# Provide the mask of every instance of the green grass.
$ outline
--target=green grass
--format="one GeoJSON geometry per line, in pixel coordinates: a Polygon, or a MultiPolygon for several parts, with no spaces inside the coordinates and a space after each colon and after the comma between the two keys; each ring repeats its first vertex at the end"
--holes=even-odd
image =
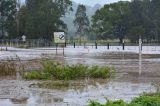
{"type": "Polygon", "coordinates": [[[114,69],[113,67],[103,66],[102,67],[98,66],[94,66],[88,67],[90,66],[80,64],[72,65],[64,65],[58,62],[55,62],[50,60],[46,60],[42,62],[41,63],[43,68],[40,70],[30,71],[32,72],[27,72],[23,73],[23,78],[29,80],[35,80],[33,79],[40,80],[50,80],[54,79],[59,80],[72,80],[88,78],[102,78],[104,79],[109,78],[113,75],[114,71],[114,69]]]}
{"type": "Polygon", "coordinates": [[[90,106],[160,106],[160,94],[158,93],[151,95],[145,95],[138,97],[134,98],[130,103],[127,103],[122,100],[115,101],[107,100],[108,101],[104,104],[102,104],[98,102],[94,101],[89,101],[91,102],[87,105],[90,106]]]}

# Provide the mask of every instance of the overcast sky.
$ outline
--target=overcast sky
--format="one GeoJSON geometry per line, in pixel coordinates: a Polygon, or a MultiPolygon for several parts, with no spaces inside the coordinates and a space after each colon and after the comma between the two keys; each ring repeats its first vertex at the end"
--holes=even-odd
{"type": "Polygon", "coordinates": [[[87,5],[94,6],[96,4],[101,4],[102,5],[111,3],[119,1],[131,1],[129,0],[72,0],[75,2],[87,5]]]}
{"type": "MultiPolygon", "coordinates": [[[[120,1],[131,1],[129,0],[73,0],[74,2],[87,5],[94,6],[96,4],[101,4],[102,5],[115,2],[120,1]]],[[[22,0],[23,3],[25,0],[22,0]]]]}

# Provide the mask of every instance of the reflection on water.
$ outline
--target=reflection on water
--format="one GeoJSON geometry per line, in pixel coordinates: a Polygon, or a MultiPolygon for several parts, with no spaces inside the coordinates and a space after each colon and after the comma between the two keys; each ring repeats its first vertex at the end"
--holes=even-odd
{"type": "Polygon", "coordinates": [[[99,82],[94,83],[93,85],[90,83],[86,85],[85,85],[83,89],[77,89],[69,88],[65,90],[47,89],[36,88],[32,88],[28,89],[29,91],[29,99],[16,101],[18,100],[14,99],[1,99],[0,101],[0,105],[4,106],[67,106],[65,105],[74,106],[83,106],[87,104],[87,102],[91,99],[96,100],[98,99],[101,103],[105,102],[105,97],[106,97],[113,100],[122,99],[126,101],[129,101],[140,94],[143,94],[144,92],[148,92],[148,93],[157,91],[156,90],[156,88],[150,83],[143,83],[123,82],[117,82],[113,81],[107,82],[108,81],[103,81],[103,83],[99,82]]]}
{"type": "Polygon", "coordinates": [[[9,100],[14,104],[26,104],[28,99],[27,98],[19,99],[21,100],[15,99],[14,98],[9,100]]]}

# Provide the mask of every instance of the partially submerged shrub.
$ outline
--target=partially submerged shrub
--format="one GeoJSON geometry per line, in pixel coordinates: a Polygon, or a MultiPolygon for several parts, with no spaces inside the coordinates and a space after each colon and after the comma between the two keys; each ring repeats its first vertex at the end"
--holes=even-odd
{"type": "Polygon", "coordinates": [[[87,106],[160,106],[160,97],[159,93],[157,93],[153,95],[147,95],[149,96],[144,95],[139,97],[134,98],[130,103],[126,103],[122,100],[114,101],[106,100],[108,101],[104,104],[102,104],[98,102],[94,101],[90,101],[89,105],[87,106]]]}
{"type": "Polygon", "coordinates": [[[111,77],[111,75],[112,75],[114,71],[113,71],[114,69],[110,67],[105,66],[99,67],[101,66],[94,66],[88,67],[90,66],[80,64],[72,65],[64,65],[58,62],[55,62],[50,60],[46,60],[41,63],[43,68],[41,69],[43,70],[29,72],[25,72],[23,75],[23,79],[24,78],[28,80],[35,79],[50,79],[67,80],[81,79],[86,78],[103,78],[103,79],[111,77]]]}
{"type": "Polygon", "coordinates": [[[0,63],[0,77],[5,76],[3,77],[8,76],[16,76],[16,65],[14,61],[10,59],[2,61],[0,63]]]}
{"type": "Polygon", "coordinates": [[[127,106],[160,106],[160,95],[155,94],[157,95],[147,96],[141,96],[137,98],[136,98],[133,100],[132,101],[130,104],[130,105],[127,106]]]}

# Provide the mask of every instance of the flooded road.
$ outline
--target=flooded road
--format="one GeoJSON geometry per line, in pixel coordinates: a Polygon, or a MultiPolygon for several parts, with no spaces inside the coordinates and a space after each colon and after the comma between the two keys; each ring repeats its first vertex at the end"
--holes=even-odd
{"type": "MultiPolygon", "coordinates": [[[[37,87],[37,83],[41,83],[41,81],[34,81],[12,80],[8,80],[0,79],[0,106],[86,106],[89,100],[97,100],[104,104],[106,97],[112,100],[122,99],[126,101],[129,101],[143,93],[150,93],[155,92],[159,90],[160,80],[160,54],[142,54],[142,74],[143,75],[139,76],[138,71],[139,68],[138,63],[138,54],[133,52],[115,52],[111,51],[107,52],[106,51],[94,52],[83,49],[83,51],[76,51],[74,50],[65,52],[63,57],[62,54],[56,55],[52,52],[54,51],[45,50],[44,55],[43,52],[39,53],[38,58],[43,54],[43,57],[46,57],[50,59],[53,59],[64,62],[64,64],[75,64],[80,63],[78,64],[96,65],[105,66],[107,65],[115,67],[116,73],[115,78],[107,80],[97,80],[99,79],[91,80],[84,80],[80,81],[80,86],[70,84],[72,81],[69,82],[70,85],[71,86],[63,89],[58,88],[52,89],[41,88],[37,87]]],[[[37,52],[32,51],[32,54],[36,54],[31,58],[37,58],[37,52]]],[[[22,55],[26,55],[25,53],[30,53],[30,51],[26,52],[24,50],[22,55]]],[[[11,53],[19,53],[18,51],[11,53]]],[[[26,58],[23,60],[27,61],[26,58]]],[[[28,56],[27,58],[29,58],[29,54],[28,56]]],[[[77,83],[78,81],[74,81],[77,83]]]]}
{"type": "MultiPolygon", "coordinates": [[[[142,82],[128,82],[108,81],[104,81],[104,79],[102,84],[101,82],[102,80],[99,82],[95,80],[94,83],[95,84],[88,83],[84,81],[87,84],[81,88],[77,89],[67,89],[63,90],[59,89],[46,89],[36,88],[32,87],[27,89],[28,90],[29,98],[25,100],[21,101],[10,99],[0,99],[0,104],[3,106],[4,106],[5,103],[5,106],[86,106],[90,99],[91,100],[97,100],[101,102],[102,103],[104,103],[106,97],[112,100],[115,100],[122,99],[126,101],[129,101],[135,97],[136,97],[141,94],[146,93],[156,92],[157,89],[156,88],[152,83],[142,82]]],[[[12,90],[5,90],[7,91],[3,92],[3,95],[8,92],[12,92],[12,90]]],[[[12,83],[8,84],[8,86],[11,84],[16,83],[16,81],[12,81],[12,83]]],[[[25,86],[28,82],[24,82],[27,83],[25,84],[22,82],[25,86]]],[[[23,89],[23,91],[24,93],[26,89],[23,89]]],[[[1,88],[3,85],[4,84],[1,84],[1,88]]],[[[25,94],[21,94],[22,96],[25,94]]],[[[30,83],[34,83],[32,82],[30,82],[30,83]]]]}

